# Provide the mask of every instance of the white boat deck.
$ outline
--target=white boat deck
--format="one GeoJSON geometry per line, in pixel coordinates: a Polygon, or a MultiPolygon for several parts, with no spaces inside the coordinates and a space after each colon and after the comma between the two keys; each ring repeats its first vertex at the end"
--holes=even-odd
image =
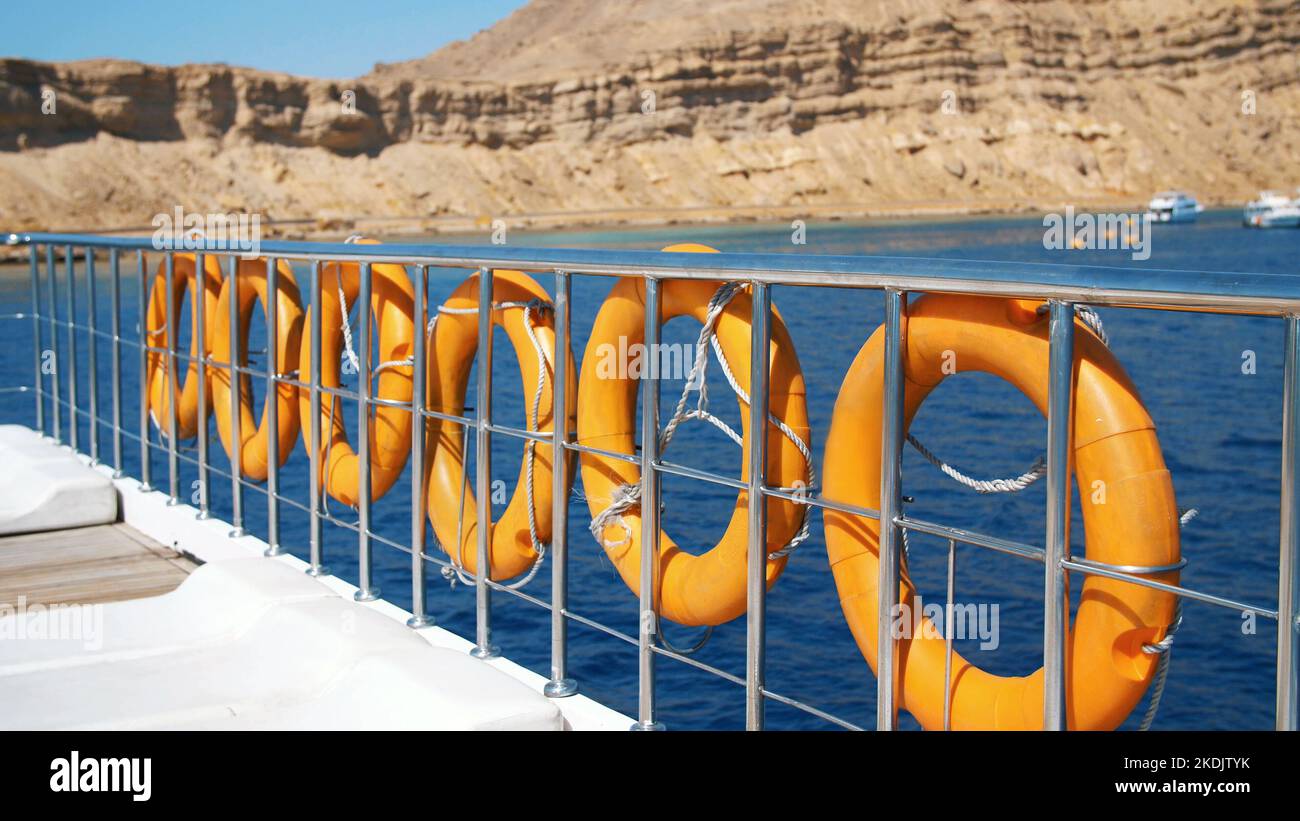
{"type": "MultiPolygon", "coordinates": [[[[167,507],[165,494],[141,491],[135,479],[115,479],[124,525],[17,536],[0,541],[0,568],[24,565],[32,572],[17,573],[0,594],[0,729],[627,729],[632,720],[581,695],[551,700],[541,694],[546,679],[506,659],[478,660],[467,654],[473,643],[436,626],[412,630],[404,624],[410,614],[383,600],[361,604],[351,600],[356,588],[338,578],[306,576],[306,563],[289,555],[264,558],[265,543],[253,537],[229,538],[229,523],[197,519],[191,506],[167,507]],[[128,575],[110,570],[134,563],[139,575],[154,577],[153,587],[123,583],[128,575]],[[93,583],[75,582],[61,589],[57,581],[91,576],[92,564],[101,570],[93,583]]],[[[107,467],[82,468],[107,477],[107,467]]]]}
{"type": "Polygon", "coordinates": [[[161,595],[175,589],[197,565],[185,556],[146,537],[125,524],[116,523],[0,537],[0,606],[18,607],[21,602],[29,604],[96,604],[161,595]]]}

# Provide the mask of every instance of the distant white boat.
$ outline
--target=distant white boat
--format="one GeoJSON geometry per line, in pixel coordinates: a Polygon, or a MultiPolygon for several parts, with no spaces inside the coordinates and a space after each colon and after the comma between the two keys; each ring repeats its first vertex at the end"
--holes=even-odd
{"type": "Polygon", "coordinates": [[[1154,222],[1177,223],[1193,222],[1203,209],[1194,196],[1184,192],[1174,191],[1160,192],[1151,200],[1148,206],[1148,216],[1154,222]]]}
{"type": "MultiPolygon", "coordinates": [[[[1246,205],[1243,211],[1243,224],[1247,227],[1259,228],[1300,227],[1300,196],[1293,198],[1276,191],[1262,191],[1259,197],[1246,205]]],[[[1300,195],[1300,188],[1296,191],[1300,195]]]]}

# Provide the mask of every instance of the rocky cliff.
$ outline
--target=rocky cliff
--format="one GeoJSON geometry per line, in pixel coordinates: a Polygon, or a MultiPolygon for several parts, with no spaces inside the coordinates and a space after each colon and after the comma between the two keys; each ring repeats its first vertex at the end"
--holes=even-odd
{"type": "Polygon", "coordinates": [[[535,0],[490,30],[417,61],[382,66],[356,80],[326,81],[210,64],[164,68],[110,60],[55,64],[0,60],[0,225],[16,227],[141,224],[176,205],[199,211],[249,209],[272,219],[455,215],[501,217],[528,213],[735,207],[852,213],[936,202],[956,209],[1020,207],[1085,200],[1140,201],[1157,187],[1186,187],[1213,201],[1246,198],[1258,187],[1300,184],[1300,0],[1187,0],[1159,4],[1135,0],[881,0],[630,0],[535,0]]]}

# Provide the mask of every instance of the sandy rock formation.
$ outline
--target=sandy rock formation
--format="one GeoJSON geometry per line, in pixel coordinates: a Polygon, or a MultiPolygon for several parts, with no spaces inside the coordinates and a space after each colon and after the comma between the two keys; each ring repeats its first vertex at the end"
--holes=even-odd
{"type": "Polygon", "coordinates": [[[1079,200],[1140,201],[1162,186],[1187,187],[1213,202],[1244,199],[1262,186],[1300,184],[1300,0],[1200,0],[1155,4],[1137,0],[890,0],[870,4],[849,0],[636,0],[536,0],[487,31],[416,61],[382,66],[356,81],[327,81],[211,64],[162,68],[113,60],[53,64],[0,60],[0,224],[8,227],[139,225],[177,205],[196,211],[248,209],[272,218],[379,216],[483,215],[746,206],[847,214],[944,202],[954,209],[1022,207],[1079,200]]]}

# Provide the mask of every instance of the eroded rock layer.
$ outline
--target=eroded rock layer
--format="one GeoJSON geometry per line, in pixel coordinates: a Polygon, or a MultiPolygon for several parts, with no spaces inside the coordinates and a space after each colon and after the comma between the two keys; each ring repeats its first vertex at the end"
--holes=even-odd
{"type": "Polygon", "coordinates": [[[1185,186],[1211,202],[1245,198],[1261,186],[1300,185],[1300,0],[1190,0],[1164,4],[1125,0],[894,0],[866,4],[847,0],[636,0],[536,0],[490,30],[417,61],[381,66],[356,81],[327,81],[212,64],[162,68],[115,60],[55,64],[0,60],[0,222],[6,227],[136,225],[169,208],[258,210],[269,218],[510,214],[652,208],[816,207],[844,210],[942,201],[955,207],[1019,207],[1075,199],[1143,200],[1154,188],[1185,186]]]}

